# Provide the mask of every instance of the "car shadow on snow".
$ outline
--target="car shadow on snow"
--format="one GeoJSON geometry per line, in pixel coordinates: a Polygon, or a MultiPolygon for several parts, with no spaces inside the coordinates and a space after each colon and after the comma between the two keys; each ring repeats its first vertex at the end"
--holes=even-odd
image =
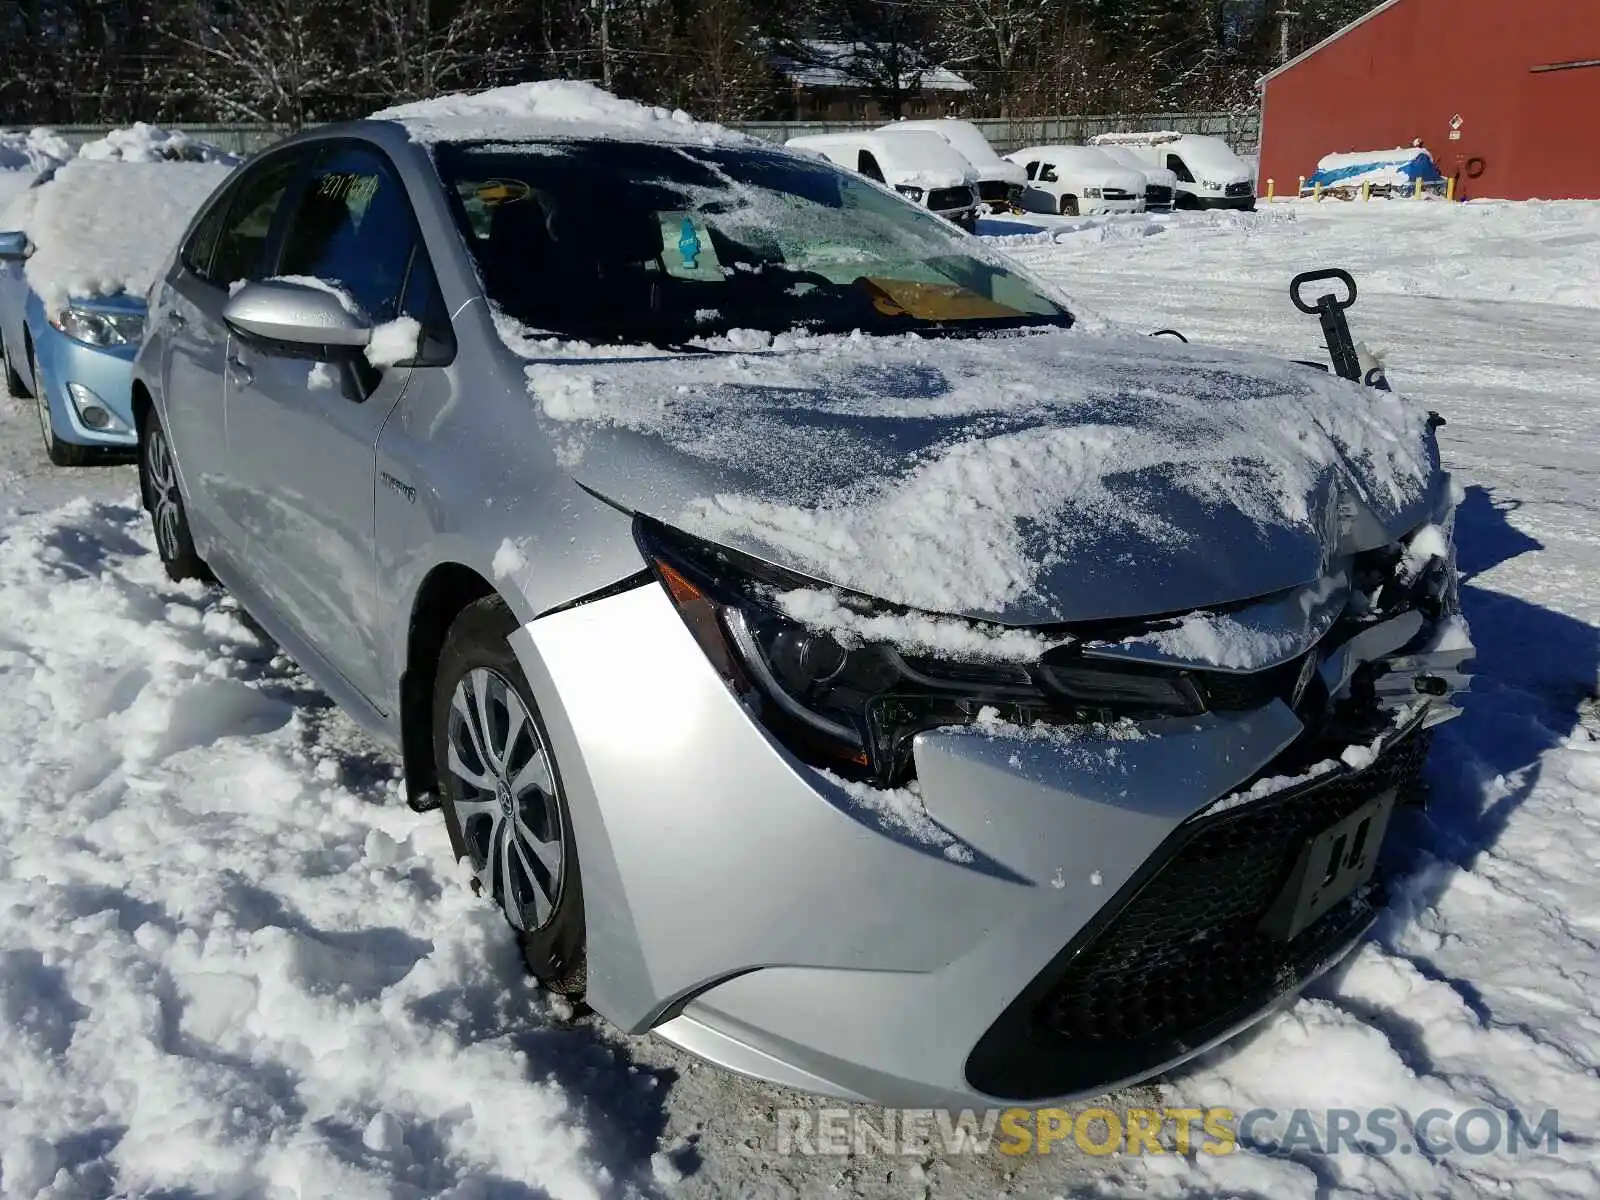
{"type": "MultiPolygon", "coordinates": [[[[1520,598],[1475,583],[1479,576],[1521,555],[1545,548],[1509,521],[1521,503],[1497,497],[1490,489],[1473,485],[1458,508],[1456,530],[1461,602],[1477,651],[1472,688],[1462,701],[1463,715],[1438,728],[1426,771],[1430,797],[1426,811],[1402,813],[1397,826],[1401,854],[1419,861],[1417,871],[1391,885],[1391,903],[1372,934],[1388,953],[1406,961],[1424,978],[1449,987],[1482,1025],[1495,1019],[1489,1004],[1471,979],[1450,977],[1429,960],[1398,948],[1408,922],[1438,904],[1459,871],[1468,870],[1499,842],[1510,820],[1538,786],[1546,753],[1561,746],[1594,707],[1594,682],[1600,667],[1600,629],[1520,598]]],[[[1311,987],[1308,994],[1328,997],[1382,1032],[1406,1066],[1419,1075],[1429,1075],[1433,1067],[1422,1028],[1402,1013],[1337,995],[1348,962],[1311,987]]],[[[1169,1079],[1217,1066],[1261,1036],[1264,1025],[1204,1056],[1169,1079]]],[[[1321,1192],[1339,1181],[1322,1177],[1328,1162],[1310,1157],[1302,1164],[1317,1173],[1321,1192]]]]}

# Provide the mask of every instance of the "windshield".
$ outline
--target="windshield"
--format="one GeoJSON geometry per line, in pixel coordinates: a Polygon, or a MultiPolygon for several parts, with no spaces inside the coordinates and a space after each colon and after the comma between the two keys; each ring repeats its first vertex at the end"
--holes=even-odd
{"type": "Polygon", "coordinates": [[[740,329],[829,333],[975,333],[1037,324],[1068,325],[1072,319],[1066,311],[942,220],[828,163],[774,151],[595,141],[528,144],[448,144],[437,147],[437,161],[490,298],[513,317],[537,329],[588,340],[674,343],[740,329]]]}

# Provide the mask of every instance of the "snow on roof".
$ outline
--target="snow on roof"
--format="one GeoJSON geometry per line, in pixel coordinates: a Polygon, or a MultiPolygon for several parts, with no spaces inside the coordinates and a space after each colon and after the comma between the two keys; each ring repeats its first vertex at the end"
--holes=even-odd
{"type": "Polygon", "coordinates": [[[108,296],[122,293],[143,298],[195,212],[233,169],[220,163],[122,162],[76,159],[62,166],[51,181],[20,194],[0,217],[0,228],[24,230],[35,248],[24,269],[29,284],[49,308],[59,308],[72,297],[108,296]]]}
{"type": "Polygon", "coordinates": [[[404,125],[415,142],[470,141],[534,136],[605,137],[704,144],[723,143],[748,144],[751,138],[719,125],[697,121],[684,112],[622,99],[588,82],[557,80],[517,84],[474,93],[460,93],[390,107],[373,114],[373,119],[394,121],[404,125]]]}
{"type": "Polygon", "coordinates": [[[947,141],[931,131],[893,128],[879,131],[878,137],[888,148],[898,170],[931,176],[953,176],[955,181],[967,181],[975,178],[972,164],[947,141]]]}
{"type": "Polygon", "coordinates": [[[149,163],[162,162],[213,162],[232,166],[241,163],[241,158],[181,131],[168,130],[142,121],[129,127],[113,129],[101,138],[84,143],[78,150],[78,157],[88,160],[149,163]]]}
{"type": "Polygon", "coordinates": [[[35,128],[29,131],[0,131],[0,170],[22,170],[37,174],[74,156],[69,141],[47,128],[35,128]]]}
{"type": "MultiPolygon", "coordinates": [[[[868,44],[813,40],[800,43],[800,55],[774,54],[769,59],[771,66],[797,86],[809,88],[837,88],[858,89],[869,84],[880,82],[883,72],[878,62],[871,61],[868,44]]],[[[949,69],[925,63],[907,49],[900,52],[907,61],[909,69],[901,72],[897,84],[901,89],[920,89],[964,92],[973,90],[974,85],[949,69]]]]}
{"type": "Polygon", "coordinates": [[[968,121],[951,118],[904,120],[889,123],[881,127],[884,132],[926,131],[940,137],[974,165],[991,166],[1004,161],[979,128],[968,121]]]}
{"type": "Polygon", "coordinates": [[[851,170],[858,169],[857,154],[861,149],[871,153],[884,173],[888,183],[935,188],[951,187],[974,182],[977,178],[975,169],[959,152],[936,134],[927,131],[887,129],[801,136],[788,140],[786,147],[795,150],[821,153],[836,164],[851,170]]]}
{"type": "Polygon", "coordinates": [[[1174,142],[1188,135],[1175,131],[1167,130],[1163,131],[1116,132],[1095,135],[1091,140],[1091,145],[1097,146],[1112,145],[1154,145],[1174,142]]]}

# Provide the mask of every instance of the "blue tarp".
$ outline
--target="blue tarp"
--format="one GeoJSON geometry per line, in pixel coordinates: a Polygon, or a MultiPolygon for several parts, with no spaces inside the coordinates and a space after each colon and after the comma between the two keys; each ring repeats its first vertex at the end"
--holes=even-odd
{"type": "Polygon", "coordinates": [[[1322,167],[1305,181],[1308,190],[1320,184],[1323,189],[1356,185],[1369,180],[1379,184],[1411,184],[1420,179],[1425,184],[1444,183],[1444,178],[1427,150],[1418,149],[1413,151],[1402,151],[1364,155],[1336,155],[1329,158],[1343,160],[1338,165],[1322,167]],[[1362,161],[1348,161],[1358,158],[1362,161]]]}

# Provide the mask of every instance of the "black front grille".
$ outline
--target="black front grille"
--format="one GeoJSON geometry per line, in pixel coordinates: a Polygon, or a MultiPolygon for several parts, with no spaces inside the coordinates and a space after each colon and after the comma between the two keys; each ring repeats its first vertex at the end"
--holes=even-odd
{"type": "Polygon", "coordinates": [[[980,181],[978,188],[979,197],[984,203],[998,204],[1007,202],[1009,196],[1008,183],[998,180],[991,180],[987,181],[980,181]]]}
{"type": "Polygon", "coordinates": [[[976,1045],[967,1062],[968,1081],[987,1094],[1022,1100],[1081,1093],[1147,1074],[1224,1034],[1303,984],[1371,923],[1379,897],[1357,893],[1287,942],[1270,939],[1258,927],[1289,879],[1304,843],[1393,787],[1402,803],[1418,793],[1430,738],[1416,729],[1390,746],[1361,773],[1342,769],[1262,799],[1190,821],[1175,832],[1140,873],[1016,1000],[976,1045]]]}
{"type": "Polygon", "coordinates": [[[928,207],[935,212],[945,212],[970,207],[974,204],[973,194],[967,187],[936,189],[930,192],[928,199],[928,207]]]}
{"type": "Polygon", "coordinates": [[[1135,194],[1119,188],[1106,188],[1102,190],[1102,198],[1110,200],[1123,200],[1136,199],[1135,194]]]}
{"type": "Polygon", "coordinates": [[[1146,199],[1148,207],[1167,207],[1173,203],[1173,188],[1157,185],[1148,185],[1146,189],[1146,199]]]}
{"type": "Polygon", "coordinates": [[[1225,197],[1232,198],[1250,196],[1254,195],[1254,184],[1247,182],[1228,184],[1225,189],[1225,197]]]}
{"type": "Polygon", "coordinates": [[[1072,1039],[1142,1045],[1180,1039],[1243,1006],[1262,1003],[1300,973],[1299,965],[1335,948],[1317,944],[1349,925],[1351,901],[1285,944],[1258,932],[1260,921],[1284,886],[1304,842],[1392,787],[1409,794],[1418,784],[1429,741],[1420,732],[1402,740],[1365,772],[1340,774],[1317,786],[1237,807],[1196,823],[1183,843],[1108,924],[1076,956],[1037,1009],[1036,1018],[1045,1030],[1072,1039]]]}
{"type": "Polygon", "coordinates": [[[1293,694],[1307,657],[1303,655],[1278,666],[1250,673],[1233,673],[1217,671],[1203,671],[1194,673],[1204,689],[1208,711],[1252,711],[1278,698],[1293,707],[1293,694]]]}

